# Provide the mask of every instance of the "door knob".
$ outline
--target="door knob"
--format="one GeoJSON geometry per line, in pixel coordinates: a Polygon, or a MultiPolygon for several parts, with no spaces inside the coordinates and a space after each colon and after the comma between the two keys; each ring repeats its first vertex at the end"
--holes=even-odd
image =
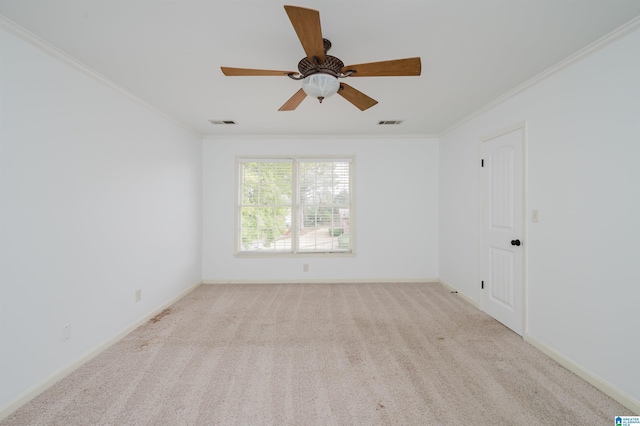
{"type": "Polygon", "coordinates": [[[520,246],[521,244],[520,240],[516,239],[511,241],[511,245],[516,246],[520,246]]]}

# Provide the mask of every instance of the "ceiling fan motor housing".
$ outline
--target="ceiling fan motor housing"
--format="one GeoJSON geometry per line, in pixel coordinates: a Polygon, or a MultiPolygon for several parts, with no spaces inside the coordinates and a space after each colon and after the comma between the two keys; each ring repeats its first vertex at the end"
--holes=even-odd
{"type": "Polygon", "coordinates": [[[341,72],[344,67],[344,63],[339,59],[330,55],[325,55],[325,59],[323,63],[319,63],[316,57],[313,62],[305,57],[298,63],[298,69],[302,79],[310,75],[318,73],[323,73],[331,75],[337,78],[341,77],[341,72]]]}

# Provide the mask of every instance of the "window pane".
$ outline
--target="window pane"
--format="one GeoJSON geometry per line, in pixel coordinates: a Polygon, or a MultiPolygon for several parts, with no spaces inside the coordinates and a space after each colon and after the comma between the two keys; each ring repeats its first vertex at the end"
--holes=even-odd
{"type": "Polygon", "coordinates": [[[331,162],[301,162],[299,165],[299,190],[301,204],[338,204],[349,205],[350,173],[350,163],[341,161],[331,162]]]}
{"type": "Polygon", "coordinates": [[[350,204],[350,197],[349,193],[350,185],[350,163],[346,162],[339,162],[334,164],[333,177],[334,181],[333,188],[333,195],[334,193],[333,201],[335,204],[347,206],[350,204]]]}
{"type": "Polygon", "coordinates": [[[306,206],[301,209],[302,220],[300,222],[298,251],[305,251],[322,252],[341,251],[348,251],[350,247],[349,216],[349,209],[332,208],[324,206],[306,206]]]}
{"type": "Polygon", "coordinates": [[[300,208],[298,250],[323,252],[336,251],[350,251],[349,208],[350,202],[350,163],[346,161],[328,161],[308,162],[299,163],[299,190],[300,208]]]}
{"type": "Polygon", "coordinates": [[[259,190],[259,163],[241,163],[241,175],[242,195],[242,199],[241,203],[246,205],[254,204],[258,204],[259,190]]]}
{"type": "Polygon", "coordinates": [[[287,205],[291,204],[292,184],[292,164],[288,163],[260,163],[261,168],[260,173],[260,204],[275,205],[287,205]]]}
{"type": "Polygon", "coordinates": [[[241,207],[241,250],[246,251],[291,251],[291,237],[290,233],[291,217],[291,207],[241,207]]]}
{"type": "Polygon", "coordinates": [[[250,162],[241,162],[241,169],[242,191],[242,205],[290,205],[292,196],[292,163],[250,162]]]}

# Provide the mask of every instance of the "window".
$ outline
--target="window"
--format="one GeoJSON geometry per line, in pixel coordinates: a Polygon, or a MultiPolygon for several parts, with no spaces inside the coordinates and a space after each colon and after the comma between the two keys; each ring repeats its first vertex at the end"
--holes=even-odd
{"type": "Polygon", "coordinates": [[[238,225],[238,253],[351,253],[353,245],[351,214],[352,210],[352,158],[299,158],[257,159],[239,158],[238,163],[238,206],[237,211],[238,225]]]}

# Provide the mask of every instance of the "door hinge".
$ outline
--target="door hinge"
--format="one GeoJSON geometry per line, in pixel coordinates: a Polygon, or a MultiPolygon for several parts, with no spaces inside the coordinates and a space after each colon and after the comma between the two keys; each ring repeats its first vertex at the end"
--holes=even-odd
{"type": "Polygon", "coordinates": [[[484,167],[484,159],[481,159],[481,167],[484,167]]]}
{"type": "Polygon", "coordinates": [[[481,281],[481,289],[484,289],[484,281],[481,281]]]}

